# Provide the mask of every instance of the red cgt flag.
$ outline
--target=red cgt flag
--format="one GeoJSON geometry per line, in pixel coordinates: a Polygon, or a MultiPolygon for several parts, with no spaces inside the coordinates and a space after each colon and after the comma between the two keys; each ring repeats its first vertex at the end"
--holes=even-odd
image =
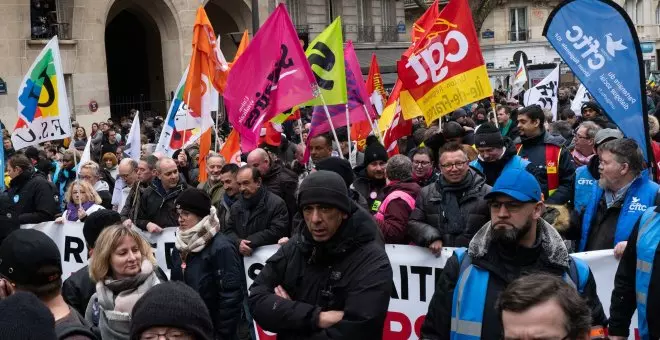
{"type": "Polygon", "coordinates": [[[460,107],[492,95],[492,90],[474,26],[470,9],[467,0],[452,0],[443,10],[434,24],[421,39],[416,42],[409,57],[405,55],[398,62],[398,74],[403,84],[422,111],[427,122],[431,122],[460,107]]]}
{"type": "Polygon", "coordinates": [[[397,109],[393,118],[392,123],[385,133],[383,141],[387,151],[389,158],[399,153],[398,140],[402,138],[410,135],[412,131],[412,121],[404,119],[401,109],[399,105],[397,105],[397,109]]]}

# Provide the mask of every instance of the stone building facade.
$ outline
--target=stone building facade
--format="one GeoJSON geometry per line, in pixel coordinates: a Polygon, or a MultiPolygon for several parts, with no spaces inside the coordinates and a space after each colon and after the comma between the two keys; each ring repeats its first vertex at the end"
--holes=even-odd
{"type": "MultiPolygon", "coordinates": [[[[83,126],[89,127],[91,122],[124,115],[133,107],[165,114],[172,94],[190,57],[192,32],[197,6],[203,4],[211,21],[220,37],[222,50],[228,59],[233,58],[242,32],[247,29],[252,33],[252,0],[0,0],[0,78],[7,84],[7,94],[0,94],[0,118],[10,130],[15,125],[18,87],[29,67],[54,32],[58,33],[67,90],[72,113],[83,126]],[[98,104],[98,111],[92,112],[92,102],[98,104]]],[[[343,20],[345,38],[354,40],[362,60],[372,50],[405,47],[410,35],[397,24],[404,22],[403,2],[394,0],[259,0],[257,10],[261,24],[280,1],[286,3],[299,34],[308,34],[310,40],[320,33],[330,21],[341,14],[343,20]]]]}

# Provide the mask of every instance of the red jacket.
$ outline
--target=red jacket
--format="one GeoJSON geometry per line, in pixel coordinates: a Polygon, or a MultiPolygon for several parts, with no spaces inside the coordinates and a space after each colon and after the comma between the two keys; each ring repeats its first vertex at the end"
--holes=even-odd
{"type": "Polygon", "coordinates": [[[651,141],[653,152],[654,159],[655,163],[653,167],[654,167],[655,173],[655,181],[659,183],[660,183],[660,143],[659,143],[655,141],[651,141]]]}
{"type": "MultiPolygon", "coordinates": [[[[384,213],[384,218],[382,222],[378,221],[379,228],[384,238],[385,243],[390,244],[409,244],[410,240],[407,234],[407,229],[409,217],[412,211],[409,205],[402,199],[395,199],[389,203],[384,213]]],[[[413,199],[416,199],[422,188],[415,182],[411,180],[409,181],[391,183],[384,188],[385,198],[394,191],[403,191],[411,195],[413,199]]]]}

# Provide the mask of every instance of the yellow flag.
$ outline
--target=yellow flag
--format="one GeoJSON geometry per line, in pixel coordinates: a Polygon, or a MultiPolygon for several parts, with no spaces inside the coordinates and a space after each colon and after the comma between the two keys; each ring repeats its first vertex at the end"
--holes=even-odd
{"type": "MultiPolygon", "coordinates": [[[[309,62],[326,105],[347,104],[347,92],[345,68],[342,29],[341,18],[338,17],[318,36],[311,42],[305,54],[309,62]]],[[[322,99],[318,97],[300,106],[318,106],[323,105],[322,99]]]]}

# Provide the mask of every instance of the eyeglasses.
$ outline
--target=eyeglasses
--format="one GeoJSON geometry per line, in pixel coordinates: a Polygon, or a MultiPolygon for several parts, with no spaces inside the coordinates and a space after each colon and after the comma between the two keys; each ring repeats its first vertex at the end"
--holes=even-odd
{"type": "Polygon", "coordinates": [[[492,201],[488,203],[490,207],[491,210],[498,211],[500,210],[503,205],[507,211],[511,212],[515,212],[520,210],[525,204],[525,202],[516,201],[500,202],[496,201],[492,201]]]}
{"type": "Polygon", "coordinates": [[[183,340],[192,339],[192,336],[187,332],[182,331],[178,330],[168,330],[167,332],[161,333],[157,333],[153,332],[143,333],[140,338],[142,340],[155,340],[159,339],[163,337],[168,340],[183,340]]]}
{"type": "Polygon", "coordinates": [[[414,161],[413,164],[414,166],[418,167],[420,166],[425,167],[430,165],[432,163],[428,161],[414,161]]]}
{"type": "Polygon", "coordinates": [[[446,164],[442,164],[440,165],[442,169],[446,170],[450,170],[451,168],[455,167],[458,169],[460,169],[468,163],[467,161],[463,161],[463,162],[450,163],[446,164]]]}

